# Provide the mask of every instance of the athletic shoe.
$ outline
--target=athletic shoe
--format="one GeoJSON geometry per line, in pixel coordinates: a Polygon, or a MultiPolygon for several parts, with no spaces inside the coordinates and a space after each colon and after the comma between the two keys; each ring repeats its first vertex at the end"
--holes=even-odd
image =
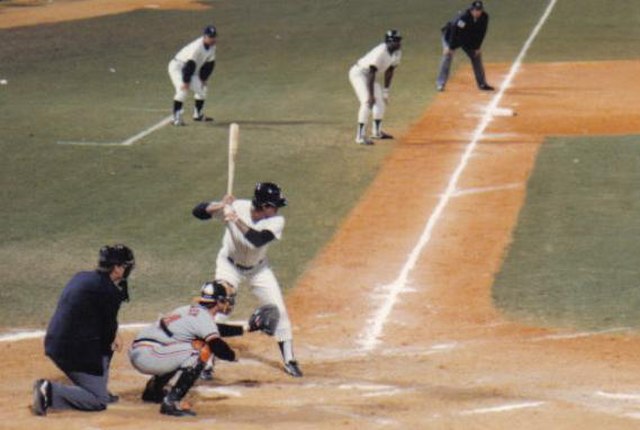
{"type": "Polygon", "coordinates": [[[198,116],[194,116],[193,119],[194,121],[203,122],[210,122],[214,121],[214,119],[210,117],[208,117],[204,115],[200,115],[198,116]]]}
{"type": "Polygon", "coordinates": [[[301,377],[304,375],[303,374],[299,368],[297,361],[293,360],[292,360],[285,363],[284,364],[284,369],[286,373],[294,377],[301,377]]]}
{"type": "Polygon", "coordinates": [[[439,92],[443,92],[445,88],[444,84],[437,84],[436,86],[436,90],[439,92]]]}
{"type": "Polygon", "coordinates": [[[196,416],[195,412],[191,411],[190,406],[185,402],[171,402],[164,400],[161,405],[160,410],[161,414],[179,417],[184,416],[196,416]]]}
{"type": "Polygon", "coordinates": [[[184,126],[186,125],[184,121],[180,118],[179,118],[172,120],[172,125],[175,126],[184,126]]]}
{"type": "Polygon", "coordinates": [[[47,410],[51,405],[51,383],[44,379],[39,379],[34,383],[33,390],[33,396],[32,411],[34,415],[39,416],[46,416],[47,410]]]}
{"type": "Polygon", "coordinates": [[[108,403],[111,404],[117,403],[119,400],[119,396],[114,394],[110,392],[108,392],[108,403]]]}
{"type": "Polygon", "coordinates": [[[379,134],[375,134],[370,137],[373,139],[391,139],[395,138],[393,136],[389,134],[384,132],[385,131],[380,131],[379,134]]]}
{"type": "Polygon", "coordinates": [[[485,84],[480,85],[478,88],[483,91],[494,91],[495,89],[494,87],[490,86],[491,85],[485,83],[485,84]]]}
{"type": "Polygon", "coordinates": [[[360,137],[358,138],[356,138],[355,142],[361,145],[374,145],[374,142],[371,140],[366,138],[360,137]]]}
{"type": "Polygon", "coordinates": [[[213,367],[205,367],[207,368],[203,369],[200,375],[200,379],[202,380],[209,381],[213,380],[213,377],[214,371],[213,367]]]}

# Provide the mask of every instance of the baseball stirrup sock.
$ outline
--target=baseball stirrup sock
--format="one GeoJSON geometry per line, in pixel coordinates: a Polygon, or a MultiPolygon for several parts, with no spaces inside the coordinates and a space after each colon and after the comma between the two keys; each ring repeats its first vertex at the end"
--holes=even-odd
{"type": "Polygon", "coordinates": [[[292,343],[291,339],[286,341],[284,341],[278,342],[283,359],[285,363],[295,360],[293,352],[292,343]]]}

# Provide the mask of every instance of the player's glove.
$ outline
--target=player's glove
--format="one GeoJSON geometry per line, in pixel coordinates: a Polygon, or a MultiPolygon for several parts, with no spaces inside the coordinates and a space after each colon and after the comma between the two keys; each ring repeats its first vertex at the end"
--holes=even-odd
{"type": "Polygon", "coordinates": [[[265,305],[255,309],[255,310],[250,317],[248,322],[249,328],[249,332],[260,330],[268,335],[273,336],[279,321],[280,315],[278,308],[274,305],[265,305]]]}

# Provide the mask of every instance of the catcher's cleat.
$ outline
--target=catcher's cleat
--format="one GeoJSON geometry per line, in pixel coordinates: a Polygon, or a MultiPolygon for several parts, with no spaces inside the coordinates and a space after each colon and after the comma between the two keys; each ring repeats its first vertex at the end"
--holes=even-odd
{"type": "Polygon", "coordinates": [[[374,143],[372,140],[362,137],[358,137],[355,141],[357,144],[371,146],[369,145],[374,145],[374,143]]]}
{"type": "Polygon", "coordinates": [[[381,131],[377,134],[375,134],[370,137],[373,139],[391,139],[395,138],[393,136],[389,134],[384,132],[385,131],[381,131]]]}
{"type": "Polygon", "coordinates": [[[215,120],[212,118],[204,115],[200,115],[198,116],[194,116],[193,119],[194,121],[203,122],[212,122],[215,120]]]}
{"type": "Polygon", "coordinates": [[[293,360],[292,360],[285,363],[284,364],[284,368],[285,372],[293,377],[302,377],[303,375],[302,371],[299,368],[297,361],[293,360]]]}
{"type": "Polygon", "coordinates": [[[182,403],[177,401],[173,402],[165,400],[163,400],[160,409],[160,413],[166,415],[179,417],[186,416],[196,416],[196,413],[191,410],[189,405],[185,402],[182,403]]]}
{"type": "Polygon", "coordinates": [[[205,367],[200,374],[200,379],[202,380],[209,381],[213,380],[213,377],[214,371],[213,367],[205,367]]]}
{"type": "Polygon", "coordinates": [[[34,415],[39,416],[46,416],[47,410],[51,405],[51,383],[44,379],[39,379],[34,383],[33,390],[33,396],[32,411],[34,415]]]}

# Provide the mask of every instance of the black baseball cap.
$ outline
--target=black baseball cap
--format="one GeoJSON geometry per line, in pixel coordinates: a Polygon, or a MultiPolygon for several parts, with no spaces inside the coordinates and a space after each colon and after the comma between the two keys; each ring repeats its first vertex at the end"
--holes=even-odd
{"type": "Polygon", "coordinates": [[[211,25],[204,27],[204,29],[203,34],[210,37],[216,37],[217,35],[217,30],[215,26],[211,25]]]}
{"type": "Polygon", "coordinates": [[[482,1],[478,0],[479,1],[473,1],[471,4],[471,9],[482,10],[484,9],[484,6],[482,1]]]}

